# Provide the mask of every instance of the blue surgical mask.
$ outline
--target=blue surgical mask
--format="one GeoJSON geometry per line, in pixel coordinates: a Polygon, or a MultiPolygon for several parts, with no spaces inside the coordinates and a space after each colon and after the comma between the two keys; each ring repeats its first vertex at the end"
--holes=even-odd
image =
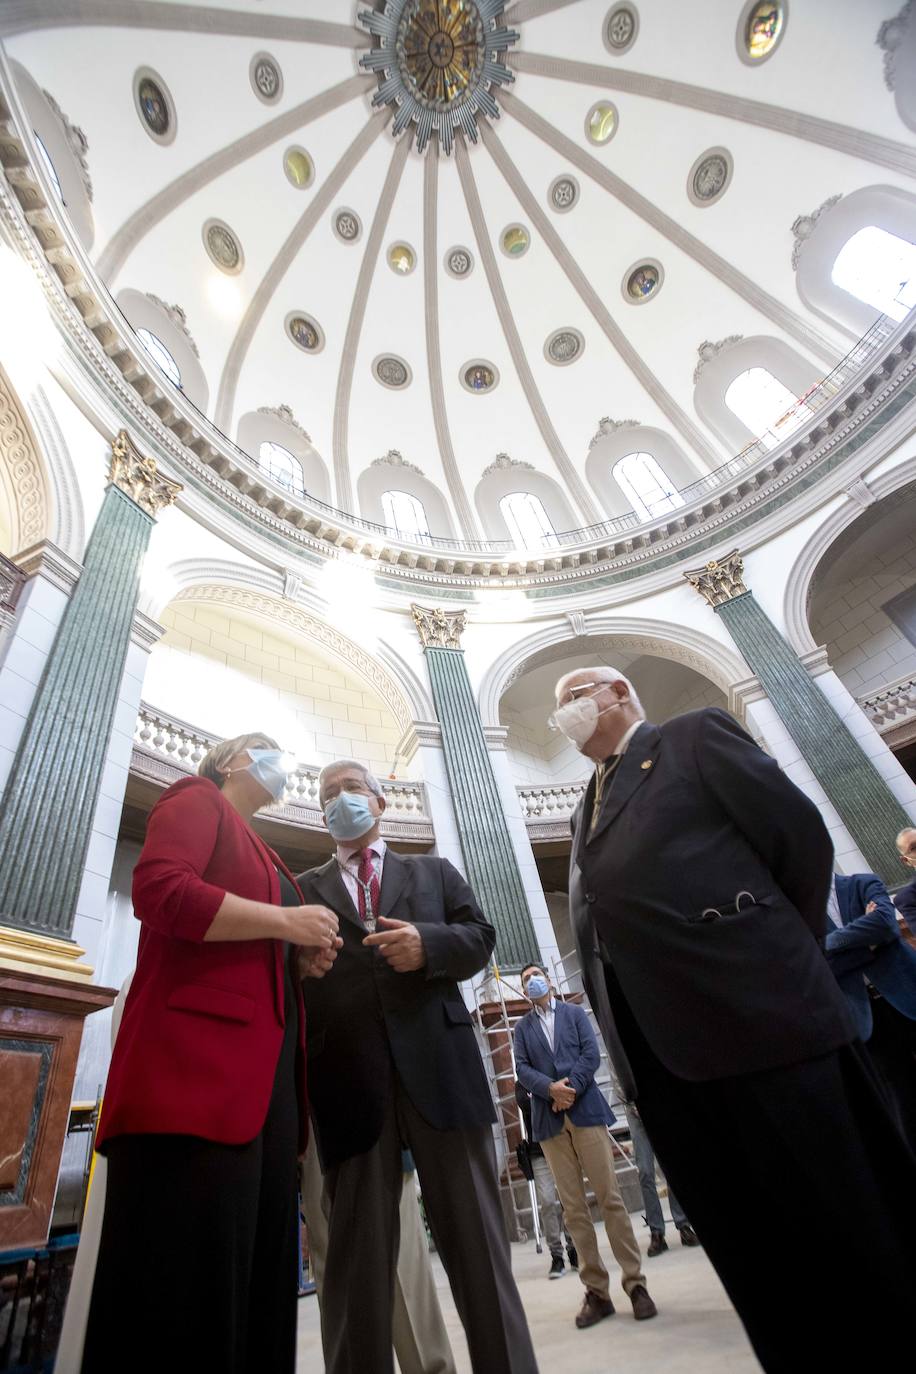
{"type": "Polygon", "coordinates": [[[548,994],[549,987],[547,980],[542,976],[538,975],[534,975],[528,980],[527,987],[527,995],[530,1000],[537,1000],[548,994]]]}
{"type": "Polygon", "coordinates": [[[375,824],[378,818],[371,810],[368,798],[362,794],[343,791],[325,804],[324,813],[329,832],[335,840],[346,842],[357,839],[368,832],[375,824]]]}
{"type": "Polygon", "coordinates": [[[260,749],[252,748],[247,751],[252,761],[246,769],[269,794],[274,802],[278,801],[283,794],[293,762],[289,755],[278,749],[260,749]]]}

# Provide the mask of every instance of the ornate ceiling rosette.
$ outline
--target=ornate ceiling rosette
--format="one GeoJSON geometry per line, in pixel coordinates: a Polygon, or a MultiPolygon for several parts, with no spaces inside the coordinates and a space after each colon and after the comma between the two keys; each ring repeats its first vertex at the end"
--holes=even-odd
{"type": "Polygon", "coordinates": [[[479,117],[498,118],[500,113],[492,89],[515,79],[502,60],[502,54],[518,40],[519,34],[501,24],[505,0],[386,0],[378,9],[361,11],[358,19],[377,41],[370,52],[360,59],[361,67],[378,75],[379,86],[372,105],[397,105],[391,131],[397,137],[410,123],[414,123],[417,151],[422,153],[434,132],[447,155],[452,149],[455,129],[460,129],[476,144],[479,117]]]}

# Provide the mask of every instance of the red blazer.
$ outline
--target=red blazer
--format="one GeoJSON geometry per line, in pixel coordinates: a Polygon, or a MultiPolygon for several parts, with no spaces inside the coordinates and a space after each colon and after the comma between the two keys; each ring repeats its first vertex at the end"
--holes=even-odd
{"type": "MultiPolygon", "coordinates": [[[[127,1133],[181,1133],[229,1144],[248,1143],[260,1132],[265,1121],[284,1030],[284,943],[273,939],[204,943],[204,937],[227,892],[257,901],[281,904],[277,864],[299,889],[281,861],[229,804],[211,780],[192,776],[169,787],[149,816],[146,841],[133,876],[133,910],[142,923],[136,971],[126,1002],[109,1073],[98,1139],[101,1152],[110,1138],[127,1133]]],[[[306,1145],[308,1119],[305,1080],[304,1021],[301,988],[297,980],[299,1048],[297,1064],[301,1149],[306,1145]]]]}

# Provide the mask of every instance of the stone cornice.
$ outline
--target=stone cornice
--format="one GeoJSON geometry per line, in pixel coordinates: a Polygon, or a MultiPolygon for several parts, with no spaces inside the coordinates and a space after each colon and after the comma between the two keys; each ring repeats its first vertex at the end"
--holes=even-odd
{"type": "Polygon", "coordinates": [[[28,578],[39,574],[54,586],[69,596],[79,578],[82,566],[49,541],[41,541],[17,555],[16,563],[28,578]]]}
{"type": "Polygon", "coordinates": [[[150,653],[165,632],[166,628],[141,611],[135,611],[131,633],[131,642],[150,653]]]}
{"type": "Polygon", "coordinates": [[[134,435],[160,459],[164,469],[181,477],[189,488],[179,502],[188,510],[199,508],[200,495],[240,527],[234,542],[258,535],[276,545],[279,558],[295,549],[301,559],[334,557],[342,546],[377,564],[382,583],[398,594],[452,587],[470,590],[499,583],[527,588],[536,598],[591,591],[601,577],[603,594],[613,582],[631,582],[677,561],[686,549],[722,546],[738,523],[746,528],[775,511],[794,485],[809,485],[832,458],[916,372],[916,327],[908,321],[869,353],[863,349],[862,367],[841,385],[830,405],[817,412],[807,433],[798,432],[771,453],[726,480],[722,471],[694,484],[677,516],[643,526],[626,518],[581,531],[579,541],[529,558],[487,543],[475,545],[437,539],[435,546],[399,544],[369,522],[299,500],[269,485],[256,465],[148,368],[141,348],[119,322],[108,295],[79,245],[43,198],[39,178],[30,173],[28,137],[18,135],[14,123],[18,105],[1,61],[0,121],[7,120],[0,142],[6,182],[0,181],[0,228],[34,270],[73,352],[95,390],[102,383],[105,405],[115,405],[134,435]]]}

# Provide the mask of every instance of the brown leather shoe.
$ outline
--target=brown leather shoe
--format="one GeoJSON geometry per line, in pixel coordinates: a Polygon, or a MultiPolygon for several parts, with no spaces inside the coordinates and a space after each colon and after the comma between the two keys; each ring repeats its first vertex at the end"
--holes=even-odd
{"type": "Polygon", "coordinates": [[[637,1284],[629,1294],[633,1309],[634,1318],[638,1321],[650,1319],[657,1315],[657,1308],[654,1302],[643,1285],[637,1284]]]}
{"type": "Polygon", "coordinates": [[[692,1227],[688,1223],[678,1229],[679,1231],[682,1245],[689,1247],[695,1247],[700,1245],[699,1239],[692,1227]]]}
{"type": "Polygon", "coordinates": [[[601,1320],[615,1313],[615,1307],[610,1298],[603,1298],[593,1290],[587,1288],[582,1306],[575,1319],[576,1328],[583,1329],[592,1326],[601,1320]]]}
{"type": "Polygon", "coordinates": [[[669,1249],[663,1232],[657,1231],[651,1231],[651,1238],[647,1253],[648,1258],[656,1257],[669,1249]]]}

